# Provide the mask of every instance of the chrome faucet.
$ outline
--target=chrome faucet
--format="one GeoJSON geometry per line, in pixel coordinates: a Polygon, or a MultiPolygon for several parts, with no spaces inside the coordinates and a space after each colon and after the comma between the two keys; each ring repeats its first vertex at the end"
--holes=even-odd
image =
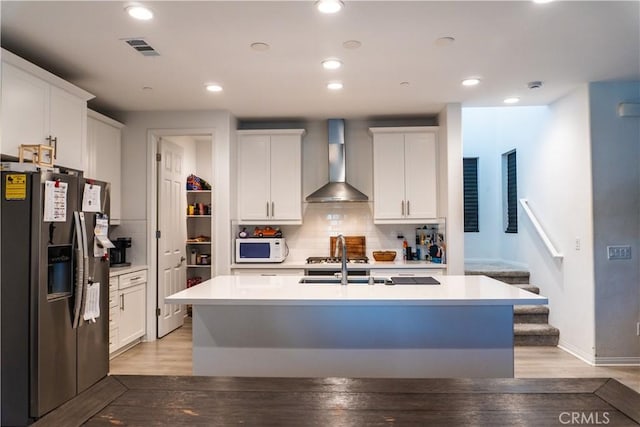
{"type": "Polygon", "coordinates": [[[339,234],[336,239],[336,246],[335,250],[338,251],[338,241],[340,244],[342,249],[341,258],[341,285],[348,285],[347,264],[347,251],[345,237],[341,234],[339,234]]]}

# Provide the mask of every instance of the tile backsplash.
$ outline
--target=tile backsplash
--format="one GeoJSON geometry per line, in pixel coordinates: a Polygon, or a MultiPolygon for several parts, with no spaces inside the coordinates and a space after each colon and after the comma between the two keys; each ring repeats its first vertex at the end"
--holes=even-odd
{"type": "Polygon", "coordinates": [[[303,208],[303,225],[285,225],[280,227],[290,249],[288,259],[294,261],[303,260],[310,256],[330,256],[330,236],[335,236],[341,233],[345,235],[363,235],[366,239],[366,255],[371,258],[373,250],[394,250],[398,252],[397,260],[402,257],[402,238],[396,237],[401,234],[407,239],[409,246],[414,246],[417,225],[378,225],[373,223],[373,204],[369,202],[353,202],[349,203],[304,203],[303,208]]]}

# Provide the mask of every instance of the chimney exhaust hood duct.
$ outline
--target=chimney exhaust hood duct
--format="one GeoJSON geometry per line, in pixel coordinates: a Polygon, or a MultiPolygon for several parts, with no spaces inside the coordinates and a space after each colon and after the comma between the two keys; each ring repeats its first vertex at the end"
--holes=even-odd
{"type": "Polygon", "coordinates": [[[344,135],[345,123],[343,119],[328,119],[328,126],[329,152],[329,182],[305,198],[307,202],[359,202],[368,201],[368,197],[357,189],[346,183],[345,150],[345,139],[344,135]]]}

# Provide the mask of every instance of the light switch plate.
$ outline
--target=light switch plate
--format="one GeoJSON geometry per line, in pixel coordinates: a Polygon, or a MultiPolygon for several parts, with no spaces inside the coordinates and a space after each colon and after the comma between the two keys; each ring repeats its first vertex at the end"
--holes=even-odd
{"type": "Polygon", "coordinates": [[[610,260],[620,260],[631,259],[631,247],[628,245],[619,245],[615,246],[607,246],[607,258],[610,260]]]}

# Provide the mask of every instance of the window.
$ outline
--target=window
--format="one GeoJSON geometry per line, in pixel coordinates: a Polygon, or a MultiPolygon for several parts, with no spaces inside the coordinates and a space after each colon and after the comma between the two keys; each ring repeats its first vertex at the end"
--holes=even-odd
{"type": "Polygon", "coordinates": [[[479,232],[478,207],[478,158],[463,158],[463,183],[464,205],[464,232],[479,232]]]}
{"type": "Polygon", "coordinates": [[[518,233],[517,212],[517,173],[516,150],[513,150],[502,155],[503,173],[503,199],[504,225],[506,233],[518,233]]]}

